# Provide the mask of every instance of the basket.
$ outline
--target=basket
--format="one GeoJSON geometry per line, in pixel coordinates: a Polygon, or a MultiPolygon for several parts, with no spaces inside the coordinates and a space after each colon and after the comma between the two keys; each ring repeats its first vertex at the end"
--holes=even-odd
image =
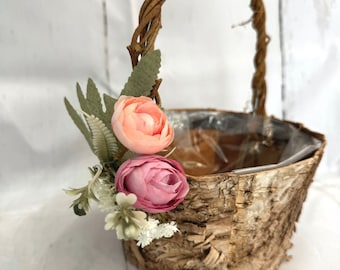
{"type": "MultiPolygon", "coordinates": [[[[253,11],[253,26],[257,33],[256,53],[254,61],[256,71],[252,80],[253,95],[252,102],[253,110],[251,114],[203,109],[185,109],[168,111],[168,115],[174,126],[176,136],[174,142],[175,150],[171,157],[180,161],[186,170],[190,191],[184,201],[174,210],[167,213],[165,217],[177,222],[180,232],[175,234],[172,238],[155,240],[148,246],[142,249],[137,246],[135,241],[123,241],[124,251],[128,259],[141,270],[181,270],[185,269],[200,270],[261,270],[276,270],[282,262],[288,259],[287,251],[292,245],[290,241],[304,201],[326,144],[324,135],[311,131],[299,124],[266,116],[265,107],[266,92],[265,73],[265,59],[268,40],[265,30],[265,12],[262,0],[252,0],[250,5],[253,11]]],[[[162,0],[145,0],[140,12],[139,24],[133,36],[129,50],[133,67],[137,64],[140,58],[154,48],[154,42],[161,25],[160,21],[162,0]]],[[[152,92],[156,102],[160,103],[158,88],[161,82],[160,78],[155,84],[152,92]]]]}

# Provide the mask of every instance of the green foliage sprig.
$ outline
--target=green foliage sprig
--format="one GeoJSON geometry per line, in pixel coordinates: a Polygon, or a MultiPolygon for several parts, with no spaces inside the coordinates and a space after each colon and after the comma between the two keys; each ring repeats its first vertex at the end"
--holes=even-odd
{"type": "MultiPolygon", "coordinates": [[[[97,200],[94,192],[95,184],[101,177],[105,176],[106,181],[113,183],[116,169],[123,161],[135,155],[135,154],[127,150],[117,139],[112,131],[111,120],[114,110],[114,104],[118,100],[106,94],[101,97],[97,88],[92,79],[88,79],[86,90],[86,94],[84,94],[79,84],[76,85],[77,95],[81,109],[77,111],[65,96],[64,100],[65,106],[70,116],[75,124],[84,136],[92,151],[97,157],[101,165],[95,166],[91,169],[92,179],[86,186],[79,188],[66,190],[66,193],[70,195],[79,196],[71,205],[77,215],[85,215],[89,209],[89,199],[97,200]]],[[[137,97],[142,96],[149,96],[152,88],[157,79],[161,64],[161,55],[159,50],[155,50],[143,56],[137,65],[133,70],[120,95],[133,96],[137,97]]]]}

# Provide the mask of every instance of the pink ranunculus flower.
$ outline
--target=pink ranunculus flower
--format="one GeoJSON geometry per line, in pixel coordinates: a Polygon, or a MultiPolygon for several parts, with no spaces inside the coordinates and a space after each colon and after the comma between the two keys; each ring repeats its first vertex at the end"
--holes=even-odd
{"type": "Polygon", "coordinates": [[[165,114],[152,100],[153,99],[143,96],[139,97],[123,96],[120,96],[114,107],[114,112],[112,118],[112,127],[116,136],[121,143],[130,150],[139,154],[153,154],[158,152],[169,146],[173,140],[174,136],[174,131],[165,114]]]}
{"type": "Polygon", "coordinates": [[[117,191],[127,194],[132,193],[137,196],[137,202],[133,205],[137,208],[150,213],[156,213],[165,212],[174,209],[177,205],[183,201],[189,190],[189,187],[184,170],[178,162],[158,155],[144,155],[125,161],[119,168],[116,174],[115,183],[117,191]]]}

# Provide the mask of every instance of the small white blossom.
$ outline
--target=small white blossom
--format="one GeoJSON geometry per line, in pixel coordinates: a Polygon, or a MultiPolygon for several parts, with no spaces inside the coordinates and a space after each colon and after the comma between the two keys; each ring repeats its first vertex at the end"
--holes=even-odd
{"type": "Polygon", "coordinates": [[[159,232],[160,236],[158,238],[164,237],[168,238],[172,237],[174,233],[179,231],[175,222],[173,221],[169,223],[160,224],[158,227],[159,227],[159,232]]]}
{"type": "Polygon", "coordinates": [[[159,221],[151,218],[149,218],[147,222],[141,229],[137,239],[138,240],[137,245],[143,248],[151,243],[154,239],[158,239],[163,237],[167,237],[168,238],[172,237],[174,233],[179,231],[176,224],[173,221],[169,223],[159,224],[159,221]]]}
{"type": "Polygon", "coordinates": [[[146,224],[146,220],[147,214],[141,211],[135,210],[132,205],[136,202],[137,198],[134,194],[125,195],[124,193],[118,193],[116,196],[117,208],[108,214],[105,219],[105,230],[115,229],[117,234],[118,239],[122,239],[126,240],[131,239],[136,239],[140,233],[141,228],[146,224]]]}
{"type": "Polygon", "coordinates": [[[136,203],[137,199],[136,195],[132,193],[125,195],[124,193],[120,192],[116,195],[116,201],[119,206],[124,207],[129,207],[136,203]]]}

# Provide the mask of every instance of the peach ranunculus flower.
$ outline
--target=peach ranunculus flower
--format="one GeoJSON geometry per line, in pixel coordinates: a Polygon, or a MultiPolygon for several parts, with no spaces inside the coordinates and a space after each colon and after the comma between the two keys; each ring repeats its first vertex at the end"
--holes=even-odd
{"type": "Polygon", "coordinates": [[[134,152],[140,154],[153,154],[158,152],[169,146],[173,140],[174,136],[174,131],[167,118],[164,112],[154,103],[152,99],[144,96],[138,97],[127,96],[121,95],[115,104],[112,119],[112,128],[117,138],[125,147],[134,152]]]}

